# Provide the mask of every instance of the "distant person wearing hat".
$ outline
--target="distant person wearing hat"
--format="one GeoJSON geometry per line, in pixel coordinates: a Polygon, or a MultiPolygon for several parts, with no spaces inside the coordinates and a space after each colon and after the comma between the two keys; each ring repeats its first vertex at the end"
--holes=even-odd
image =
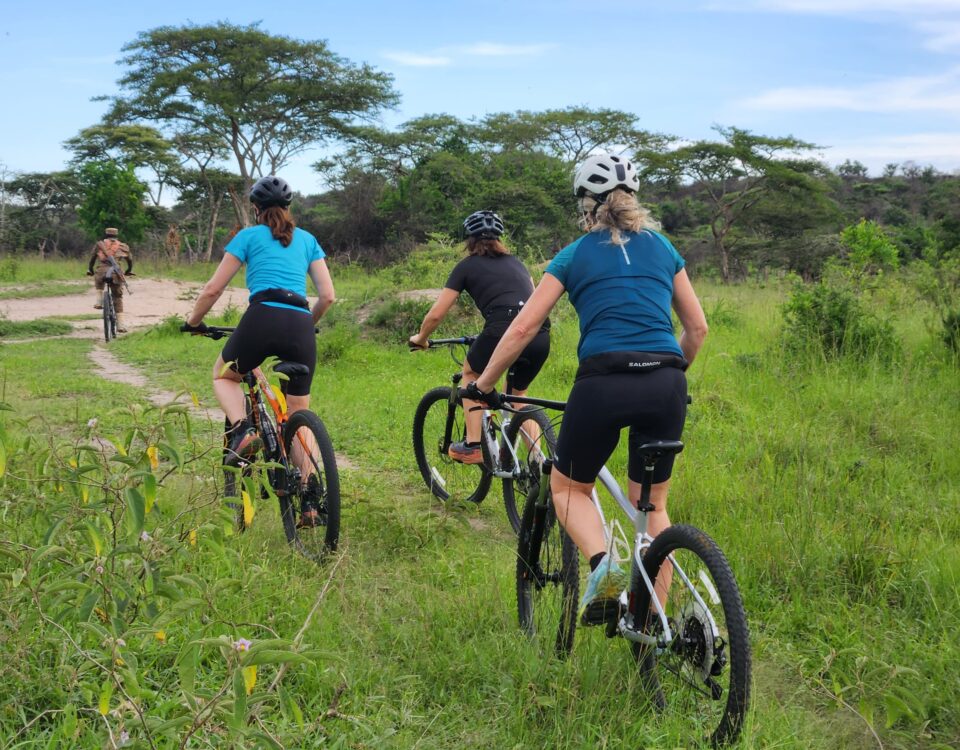
{"type": "Polygon", "coordinates": [[[117,331],[122,332],[128,332],[123,311],[123,288],[122,279],[115,275],[110,259],[118,260],[123,259],[126,263],[126,275],[131,275],[133,266],[132,256],[129,246],[118,239],[118,228],[108,227],[104,231],[105,237],[96,243],[89,261],[87,275],[93,275],[95,282],[95,309],[102,309],[102,296],[105,285],[108,281],[111,285],[117,317],[117,331]]]}

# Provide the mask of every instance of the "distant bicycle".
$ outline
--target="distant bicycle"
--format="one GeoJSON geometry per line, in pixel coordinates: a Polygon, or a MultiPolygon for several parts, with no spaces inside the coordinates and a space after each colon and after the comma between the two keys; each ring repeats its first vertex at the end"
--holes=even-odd
{"type": "MultiPolygon", "coordinates": [[[[262,453],[253,459],[263,462],[269,486],[279,503],[281,520],[287,542],[307,558],[318,561],[328,552],[336,550],[339,538],[341,505],[339,477],[333,446],[324,424],[314,412],[305,409],[289,414],[286,407],[284,379],[279,390],[271,385],[259,367],[242,376],[246,391],[247,417],[260,436],[263,446],[262,453]]],[[[305,373],[306,365],[292,362],[279,362],[272,369],[287,378],[305,373]]],[[[230,334],[235,328],[207,326],[188,333],[219,339],[230,334]]],[[[237,497],[237,469],[225,469],[225,496],[237,497]]],[[[233,503],[237,516],[237,525],[242,532],[246,527],[243,504],[233,503]]],[[[251,462],[241,461],[240,471],[249,471],[251,462]]],[[[263,487],[261,497],[268,497],[269,493],[263,487]]],[[[225,431],[231,426],[226,422],[225,431]]]]}
{"type": "MultiPolygon", "coordinates": [[[[631,503],[605,466],[596,483],[614,499],[633,527],[632,544],[625,536],[617,523],[605,521],[596,490],[592,498],[603,520],[610,553],[622,559],[629,557],[631,576],[629,589],[621,593],[618,618],[594,625],[605,626],[607,637],[620,636],[630,642],[641,680],[656,710],[668,710],[694,725],[703,738],[718,747],[735,741],[740,733],[750,698],[751,654],[746,616],[736,581],[726,558],[712,537],[691,525],[677,524],[666,529],[654,539],[647,532],[647,513],[655,509],[649,500],[655,465],[664,456],[680,452],[684,445],[678,441],[655,441],[636,448],[644,469],[639,502],[631,503]],[[661,599],[655,593],[654,583],[661,585],[661,599]]],[[[542,464],[543,479],[526,500],[519,535],[516,571],[518,617],[521,628],[545,652],[551,651],[562,659],[572,650],[577,624],[577,610],[580,579],[578,550],[556,517],[550,487],[551,461],[542,464]]],[[[507,402],[563,410],[566,403],[533,398],[503,396],[507,402]]]]}
{"type": "Polygon", "coordinates": [[[110,266],[104,278],[105,283],[102,298],[102,312],[105,341],[108,342],[117,336],[118,322],[112,288],[114,283],[123,285],[128,294],[133,294],[126,281],[126,277],[113,257],[106,256],[110,266]]]}
{"type": "MultiPolygon", "coordinates": [[[[481,445],[484,463],[470,465],[455,461],[447,452],[452,443],[465,440],[465,425],[462,404],[458,389],[463,373],[458,371],[451,378],[451,385],[434,388],[425,394],[416,408],[413,425],[413,447],[418,468],[427,487],[439,500],[481,503],[486,496],[494,478],[502,480],[505,511],[516,534],[521,527],[517,496],[521,505],[531,489],[538,484],[542,462],[552,457],[556,444],[556,436],[551,422],[540,409],[502,411],[483,410],[481,426],[481,445]]],[[[458,359],[455,346],[464,351],[477,339],[475,335],[454,338],[428,340],[428,348],[450,347],[451,356],[458,365],[462,365],[462,358],[458,359]]],[[[511,389],[511,374],[507,373],[507,390],[511,389]]]]}

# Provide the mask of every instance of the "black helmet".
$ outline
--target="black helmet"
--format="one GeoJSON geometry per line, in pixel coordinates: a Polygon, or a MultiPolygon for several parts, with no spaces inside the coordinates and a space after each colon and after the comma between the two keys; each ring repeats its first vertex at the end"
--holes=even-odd
{"type": "Polygon", "coordinates": [[[264,176],[254,184],[250,193],[250,201],[259,208],[263,209],[274,206],[287,207],[292,202],[293,194],[292,190],[286,181],[273,175],[264,176]]]}
{"type": "Polygon", "coordinates": [[[463,223],[464,232],[467,237],[479,237],[485,239],[494,239],[500,237],[504,231],[504,226],[502,220],[497,214],[490,210],[482,210],[473,213],[466,218],[463,223]]]}

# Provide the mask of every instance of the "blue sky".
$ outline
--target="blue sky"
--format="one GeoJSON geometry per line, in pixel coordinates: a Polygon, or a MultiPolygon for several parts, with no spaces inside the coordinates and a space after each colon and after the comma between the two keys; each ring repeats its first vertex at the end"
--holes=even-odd
{"type": "MultiPolygon", "coordinates": [[[[710,137],[712,124],[734,125],[767,135],[792,135],[823,146],[822,157],[833,166],[848,158],[860,159],[876,174],[886,162],[910,160],[948,172],[960,171],[960,0],[680,0],[673,2],[614,0],[591,4],[578,0],[405,0],[363,0],[272,3],[168,0],[148,4],[49,1],[9,5],[0,18],[0,163],[17,172],[61,169],[67,157],[60,144],[82,128],[97,122],[106,106],[90,98],[115,93],[122,45],[155,26],[227,20],[241,25],[259,20],[266,31],[304,39],[325,39],[335,53],[393,74],[402,102],[381,118],[388,127],[423,114],[445,112],[467,119],[493,112],[586,106],[615,108],[637,113],[641,127],[692,139],[710,137]]],[[[307,154],[284,172],[301,192],[315,192],[323,187],[308,165],[318,154],[307,154]]]]}

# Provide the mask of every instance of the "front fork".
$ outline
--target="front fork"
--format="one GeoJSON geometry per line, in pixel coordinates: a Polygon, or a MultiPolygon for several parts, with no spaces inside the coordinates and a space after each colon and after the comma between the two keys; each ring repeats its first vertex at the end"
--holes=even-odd
{"type": "Polygon", "coordinates": [[[528,540],[521,540],[522,545],[520,552],[522,559],[527,562],[525,575],[533,575],[538,589],[544,585],[542,568],[539,561],[539,554],[545,530],[546,518],[549,507],[549,489],[553,463],[551,459],[546,459],[541,467],[541,476],[538,488],[538,492],[534,507],[533,519],[528,540]],[[531,559],[535,550],[537,554],[537,559],[531,559]]]}

